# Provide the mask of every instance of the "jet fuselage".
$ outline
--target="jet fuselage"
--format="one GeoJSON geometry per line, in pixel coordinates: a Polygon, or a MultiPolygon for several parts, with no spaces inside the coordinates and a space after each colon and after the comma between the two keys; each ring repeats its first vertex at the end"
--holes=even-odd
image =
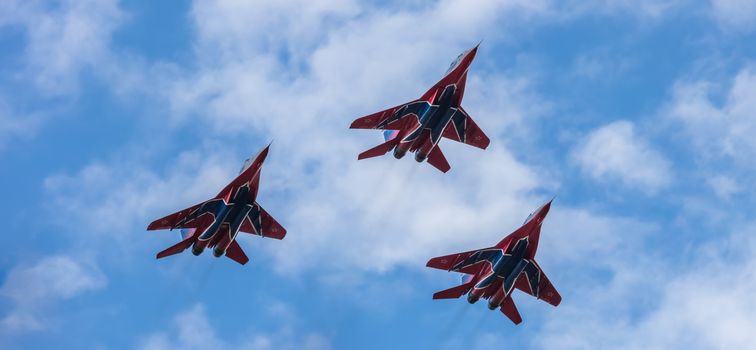
{"type": "MultiPolygon", "coordinates": [[[[415,160],[418,162],[423,162],[431,151],[438,143],[444,130],[451,120],[454,113],[454,102],[457,89],[455,83],[445,87],[443,91],[434,99],[433,103],[428,103],[426,107],[418,113],[417,124],[412,124],[398,136],[404,136],[394,149],[394,156],[398,159],[403,157],[407,151],[415,152],[415,160]]],[[[404,113],[400,109],[397,113],[404,113]]]]}
{"type": "Polygon", "coordinates": [[[490,271],[478,281],[468,294],[468,302],[475,303],[479,298],[484,297],[489,298],[489,308],[494,309],[502,302],[504,298],[510,294],[517,278],[528,263],[525,258],[529,241],[525,238],[515,242],[514,246],[510,248],[505,252],[499,249],[487,259],[491,266],[490,271]]]}
{"type": "Polygon", "coordinates": [[[212,214],[212,219],[205,224],[204,227],[199,227],[200,234],[197,240],[193,245],[192,252],[195,256],[201,254],[205,247],[215,247],[213,254],[217,257],[222,256],[230,243],[235,239],[242,225],[244,218],[251,213],[253,221],[259,221],[260,210],[252,210],[256,207],[253,196],[250,196],[249,186],[245,185],[240,187],[231,199],[227,202],[222,198],[216,199],[208,202],[198,209],[196,214],[191,216],[196,217],[208,213],[212,214]],[[226,226],[228,228],[227,235],[222,234],[226,226]]]}

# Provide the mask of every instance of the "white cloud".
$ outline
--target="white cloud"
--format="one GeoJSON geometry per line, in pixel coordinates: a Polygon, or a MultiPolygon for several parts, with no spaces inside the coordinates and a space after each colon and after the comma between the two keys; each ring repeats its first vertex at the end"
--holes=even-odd
{"type": "MultiPolygon", "coordinates": [[[[267,350],[271,349],[292,350],[296,349],[311,350],[323,350],[331,348],[329,340],[317,332],[303,332],[286,325],[273,332],[263,333],[256,329],[244,332],[242,336],[230,340],[226,337],[218,335],[207,315],[203,305],[199,304],[175,316],[172,332],[156,332],[143,338],[137,348],[141,350],[196,349],[216,349],[267,350]]],[[[274,323],[278,321],[274,312],[267,323],[274,323]]]]}
{"type": "Polygon", "coordinates": [[[19,138],[27,138],[33,135],[41,120],[37,115],[22,115],[13,110],[4,98],[0,94],[0,150],[14,139],[19,138]]]}
{"type": "Polygon", "coordinates": [[[55,200],[51,204],[54,210],[64,212],[65,221],[77,220],[94,234],[105,234],[111,239],[128,230],[132,230],[135,224],[146,227],[152,216],[159,217],[195,204],[215,194],[232,178],[238,164],[227,163],[223,164],[217,155],[222,154],[216,147],[211,150],[183,152],[176,156],[175,163],[170,164],[166,174],[158,174],[139,165],[138,160],[115,160],[113,164],[94,163],[87,166],[74,175],[56,174],[46,178],[44,184],[46,190],[54,196],[55,200]]]}
{"type": "MultiPolygon", "coordinates": [[[[420,264],[431,254],[439,254],[473,242],[489,244],[499,238],[500,227],[516,226],[542,199],[530,195],[538,187],[540,176],[519,161],[496,140],[486,152],[447,141],[441,145],[454,169],[444,176],[426,164],[415,164],[410,158],[397,161],[389,157],[356,162],[356,154],[380,141],[379,133],[347,129],[352,118],[416,98],[435,81],[461,50],[471,47],[487,30],[486,25],[507,14],[509,24],[541,12],[540,3],[480,1],[476,6],[453,0],[407,11],[362,13],[363,5],[337,1],[315,5],[303,4],[307,12],[320,16],[320,20],[291,18],[290,4],[271,5],[264,23],[255,23],[243,15],[254,10],[241,3],[196,2],[191,17],[198,28],[198,71],[181,74],[165,88],[175,110],[184,118],[197,117],[205,128],[204,141],[260,133],[263,140],[275,139],[263,172],[262,191],[281,195],[263,197],[260,201],[290,232],[283,242],[263,243],[278,260],[281,271],[308,265],[310,260],[327,255],[337,269],[344,269],[343,260],[363,269],[384,270],[400,264],[420,264]],[[295,55],[299,65],[280,59],[280,51],[250,40],[263,24],[287,29],[269,32],[267,41],[301,49],[295,55]],[[416,26],[418,16],[440,23],[454,16],[460,29],[442,41],[443,28],[416,26]],[[313,28],[324,31],[321,38],[308,37],[313,28]],[[294,261],[288,253],[294,249],[301,252],[294,261]],[[323,29],[316,24],[322,22],[331,23],[323,29]]],[[[88,213],[80,219],[97,232],[116,232],[138,228],[158,216],[188,206],[219,189],[232,177],[237,163],[216,156],[231,143],[222,141],[215,149],[200,148],[190,152],[194,161],[169,164],[171,171],[164,175],[129,161],[95,163],[73,175],[59,175],[48,178],[46,185],[59,207],[70,208],[72,216],[88,213]]],[[[490,136],[516,133],[524,118],[538,118],[543,112],[541,100],[533,93],[529,77],[512,74],[492,74],[482,77],[475,71],[468,82],[469,112],[490,136]],[[481,85],[493,87],[482,92],[481,85]]]]}
{"type": "Polygon", "coordinates": [[[0,94],[0,149],[13,140],[31,139],[44,122],[70,108],[78,95],[80,77],[86,72],[108,81],[116,93],[136,86],[147,74],[144,69],[129,62],[124,55],[112,54],[111,39],[126,17],[121,11],[116,0],[66,0],[44,1],[7,0],[0,2],[0,30],[15,27],[21,28],[23,35],[23,51],[2,53],[11,58],[7,71],[12,73],[3,75],[0,84],[6,87],[0,94]],[[33,105],[25,104],[24,100],[34,100],[33,105]]]}
{"type": "Polygon", "coordinates": [[[85,262],[78,261],[66,256],[51,256],[42,259],[32,265],[20,265],[13,268],[8,274],[0,290],[0,295],[12,301],[15,309],[5,316],[0,323],[2,333],[38,330],[45,328],[44,316],[39,316],[47,305],[62,300],[70,299],[86,292],[104,288],[107,283],[107,279],[96,266],[85,262]]]}
{"type": "Polygon", "coordinates": [[[663,112],[682,124],[686,133],[695,149],[702,154],[703,158],[724,157],[738,161],[742,164],[750,165],[756,152],[756,140],[753,136],[756,132],[756,101],[751,97],[756,95],[756,73],[751,67],[745,67],[738,73],[727,87],[709,81],[679,82],[674,86],[672,102],[663,112]]]}
{"type": "Polygon", "coordinates": [[[732,28],[740,30],[750,30],[754,28],[754,24],[756,20],[756,2],[749,0],[711,0],[712,13],[715,19],[722,25],[727,28],[732,28]]]}
{"type": "Polygon", "coordinates": [[[24,27],[27,41],[25,50],[27,69],[24,73],[44,92],[55,94],[68,94],[77,88],[79,74],[84,68],[97,66],[108,62],[110,38],[114,31],[123,21],[124,17],[115,0],[102,1],[94,0],[77,1],[73,0],[61,0],[51,4],[39,1],[24,1],[10,0],[0,5],[0,25],[19,25],[24,27]]]}
{"type": "Polygon", "coordinates": [[[669,185],[672,177],[669,162],[646,141],[637,135],[634,124],[628,121],[619,121],[604,126],[595,130],[588,135],[584,141],[572,150],[572,157],[585,173],[595,179],[605,181],[618,181],[627,186],[636,187],[648,193],[654,193],[669,185]]]}
{"type": "Polygon", "coordinates": [[[613,81],[618,78],[624,77],[633,66],[637,64],[636,59],[631,55],[626,55],[622,53],[613,51],[606,47],[596,49],[583,53],[577,55],[572,63],[574,74],[578,79],[586,79],[607,81],[613,81]]]}
{"type": "Polygon", "coordinates": [[[40,320],[35,316],[25,311],[14,310],[5,316],[0,321],[0,334],[17,333],[43,330],[45,326],[44,322],[40,320]]]}
{"type": "Polygon", "coordinates": [[[68,299],[90,290],[99,289],[105,286],[107,280],[96,267],[79,262],[65,256],[51,256],[43,259],[31,266],[18,266],[10,271],[0,291],[0,295],[6,296],[20,303],[33,303],[42,302],[47,300],[68,299]]]}
{"type": "Polygon", "coordinates": [[[562,305],[561,316],[550,319],[541,333],[534,342],[539,348],[549,349],[557,347],[563,349],[610,348],[629,349],[662,348],[710,349],[756,348],[756,336],[752,331],[756,325],[756,304],[751,296],[756,284],[756,242],[753,238],[754,226],[737,229],[744,232],[734,234],[697,249],[693,261],[682,265],[665,266],[659,257],[650,256],[639,250],[633,260],[623,261],[622,270],[635,270],[636,274],[647,281],[641,284],[623,283],[617,286],[625,295],[646,295],[641,302],[618,295],[615,291],[598,288],[583,291],[585,303],[562,305]],[[615,312],[631,306],[633,312],[615,312]]]}
{"type": "Polygon", "coordinates": [[[711,177],[707,179],[707,182],[717,196],[721,199],[727,200],[734,194],[738,193],[742,191],[741,187],[736,180],[731,177],[723,175],[717,175],[711,177]]]}
{"type": "Polygon", "coordinates": [[[277,52],[286,52],[291,60],[300,61],[307,50],[311,50],[313,45],[323,41],[330,28],[339,22],[359,15],[362,9],[358,2],[345,0],[306,1],[302,0],[255,3],[243,1],[217,1],[199,0],[193,2],[191,13],[198,30],[199,54],[204,56],[208,54],[212,57],[217,55],[227,60],[237,60],[257,55],[260,51],[277,52]]]}
{"type": "MultiPolygon", "coordinates": [[[[295,64],[279,61],[279,51],[257,46],[247,39],[221,46],[218,59],[203,60],[203,70],[178,85],[171,95],[176,107],[199,112],[219,131],[234,133],[249,125],[276,140],[274,152],[285,153],[289,166],[284,168],[270,163],[269,172],[295,196],[280,214],[291,234],[271,252],[280,258],[278,266],[283,271],[320,256],[328,256],[341,267],[344,260],[362,268],[387,270],[398,263],[418,263],[432,251],[442,251],[470,238],[456,233],[479,224],[481,231],[495,232],[501,213],[517,210],[524,199],[536,205],[526,194],[536,187],[537,176],[498,144],[483,152],[445,142],[443,146],[454,169],[442,178],[426,165],[408,164],[410,160],[373,159],[357,163],[356,154],[380,141],[375,132],[347,130],[351,119],[416,98],[435,81],[458,52],[473,45],[483,34],[495,41],[500,28],[493,32],[487,26],[506,15],[511,24],[545,12],[543,2],[505,1],[443,2],[421,7],[387,12],[348,2],[333,1],[306,11],[320,14],[321,20],[312,23],[328,23],[321,39],[301,34],[312,25],[309,20],[302,23],[285,8],[292,5],[276,5],[269,19],[287,29],[265,40],[284,46],[310,48],[294,53],[295,64]],[[417,17],[436,23],[455,22],[455,30],[451,32],[435,26],[417,26],[417,17]],[[300,252],[298,261],[281,253],[292,249],[300,252]],[[483,186],[497,186],[497,196],[483,186]],[[294,79],[288,70],[299,72],[294,79]]],[[[525,101],[534,101],[526,78],[499,75],[482,79],[473,71],[468,86],[468,100],[477,100],[470,112],[489,135],[495,136],[517,124],[525,116],[536,118],[539,113],[525,101]],[[496,98],[516,102],[503,108],[496,98]],[[482,84],[492,87],[490,91],[478,92],[482,84]]],[[[216,43],[208,38],[234,38],[254,30],[257,25],[218,24],[246,10],[210,2],[196,3],[192,18],[197,24],[201,46],[216,43]]]]}

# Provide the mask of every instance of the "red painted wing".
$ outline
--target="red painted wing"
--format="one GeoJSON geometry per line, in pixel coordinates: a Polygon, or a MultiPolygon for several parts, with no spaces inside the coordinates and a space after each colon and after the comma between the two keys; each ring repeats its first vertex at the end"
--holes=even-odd
{"type": "Polygon", "coordinates": [[[479,250],[475,250],[471,251],[452,254],[444,256],[436,257],[429,260],[426,265],[428,267],[444,270],[450,271],[453,266],[467,258],[479,250]]]}
{"type": "Polygon", "coordinates": [[[419,100],[415,100],[385,110],[361,117],[352,122],[350,126],[351,129],[370,129],[393,130],[401,130],[403,125],[402,120],[406,117],[412,115],[417,115],[417,111],[421,104],[416,104],[419,100]],[[396,112],[404,107],[407,107],[402,115],[397,115],[395,119],[385,123],[388,119],[394,116],[396,112]]]}
{"type": "Polygon", "coordinates": [[[486,149],[490,143],[490,139],[485,134],[477,125],[465,110],[460,106],[452,117],[452,121],[447,125],[443,132],[442,136],[449,139],[467,144],[482,149],[486,149]]]}
{"type": "Polygon", "coordinates": [[[518,278],[514,287],[522,291],[546,302],[554,306],[558,306],[561,302],[561,296],[552,284],[546,275],[537,263],[533,259],[533,263],[540,273],[540,278],[538,286],[538,292],[537,294],[533,291],[528,283],[526,275],[522,273],[518,278]]]}
{"type": "MultiPolygon", "coordinates": [[[[173,229],[178,222],[198,208],[198,207],[204,203],[201,203],[174,213],[164,217],[156,220],[149,224],[147,230],[173,229]]],[[[197,228],[193,225],[198,221],[194,220],[189,222],[182,226],[182,228],[197,228]]]]}
{"type": "Polygon", "coordinates": [[[241,226],[240,231],[251,234],[259,235],[265,237],[277,239],[283,239],[287,232],[264,208],[260,207],[261,232],[257,232],[249,216],[246,217],[241,226]]]}

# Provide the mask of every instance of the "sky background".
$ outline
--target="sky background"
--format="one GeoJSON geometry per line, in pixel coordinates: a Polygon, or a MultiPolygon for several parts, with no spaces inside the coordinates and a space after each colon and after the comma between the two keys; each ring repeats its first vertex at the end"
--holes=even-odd
{"type": "Polygon", "coordinates": [[[0,347],[6,349],[458,349],[520,348],[531,349],[756,349],[756,230],[754,188],[756,179],[756,0],[661,0],[228,1],[2,0],[0,6],[0,199],[5,247],[0,259],[0,347]],[[463,106],[493,141],[486,151],[448,141],[440,143],[453,169],[447,175],[410,159],[378,158],[357,162],[356,154],[381,142],[379,132],[347,129],[352,119],[417,98],[441,77],[454,57],[483,40],[470,72],[463,106]],[[430,257],[490,246],[518,227],[530,212],[556,195],[544,224],[537,259],[564,299],[557,309],[521,293],[513,296],[525,321],[517,327],[499,313],[461,300],[432,301],[431,293],[460,283],[457,275],[423,267],[430,257]],[[180,239],[176,232],[144,230],[149,221],[211,197],[236,174],[243,160],[273,140],[271,151],[262,170],[260,203],[289,230],[283,242],[244,235],[238,240],[252,261],[245,266],[206,254],[196,258],[188,253],[157,261],[154,254],[180,239]]]}

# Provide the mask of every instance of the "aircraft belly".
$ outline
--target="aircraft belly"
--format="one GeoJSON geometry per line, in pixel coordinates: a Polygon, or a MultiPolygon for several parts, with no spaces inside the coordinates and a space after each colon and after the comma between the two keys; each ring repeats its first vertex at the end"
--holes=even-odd
{"type": "Polygon", "coordinates": [[[240,211],[235,215],[234,220],[230,224],[229,228],[229,232],[230,240],[234,240],[236,237],[245,219],[248,215],[251,210],[251,207],[245,204],[240,211]]]}

